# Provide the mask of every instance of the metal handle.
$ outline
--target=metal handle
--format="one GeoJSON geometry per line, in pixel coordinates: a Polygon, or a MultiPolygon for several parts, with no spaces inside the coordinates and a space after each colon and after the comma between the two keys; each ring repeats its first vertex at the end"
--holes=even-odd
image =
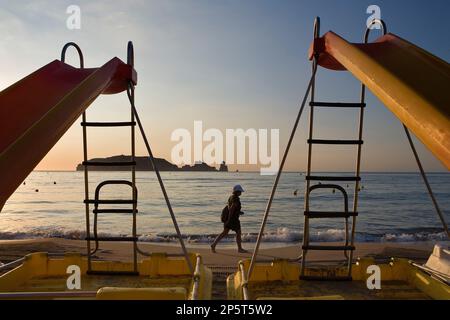
{"type": "Polygon", "coordinates": [[[380,25],[382,30],[383,35],[386,35],[387,33],[387,28],[386,24],[383,20],[379,19],[373,19],[370,24],[366,29],[364,36],[364,43],[368,43],[368,41],[369,35],[372,29],[370,28],[374,25],[380,25]]]}
{"type": "Polygon", "coordinates": [[[202,260],[200,255],[197,255],[196,260],[196,264],[194,273],[193,278],[193,287],[192,300],[198,300],[199,298],[200,287],[201,275],[201,268],[202,260]]]}
{"type": "MultiPolygon", "coordinates": [[[[133,204],[133,219],[137,218],[136,217],[136,204],[138,196],[138,192],[136,186],[131,183],[132,182],[121,180],[109,180],[101,182],[96,188],[95,191],[95,200],[94,209],[97,210],[99,205],[100,193],[101,189],[105,186],[110,185],[126,185],[132,187],[133,199],[134,203],[133,204]]],[[[95,241],[95,246],[94,250],[90,251],[90,255],[94,255],[98,251],[99,247],[98,232],[98,215],[96,212],[94,215],[94,224],[93,229],[95,241]]],[[[133,237],[136,237],[136,233],[133,227],[133,237]]]]}
{"type": "MultiPolygon", "coordinates": [[[[346,191],[342,186],[333,184],[318,184],[313,186],[309,187],[308,191],[308,199],[311,192],[318,189],[336,189],[341,192],[344,198],[344,212],[348,214],[348,195],[346,191]]],[[[347,246],[349,242],[349,228],[348,217],[346,217],[345,220],[345,246],[347,246]]],[[[347,260],[348,259],[349,259],[347,252],[345,249],[344,254],[347,260]]]]}
{"type": "Polygon", "coordinates": [[[320,37],[320,17],[316,17],[314,23],[314,39],[316,39],[320,37]]]}
{"type": "Polygon", "coordinates": [[[346,191],[342,186],[333,184],[316,184],[318,185],[311,186],[308,191],[308,193],[310,193],[315,190],[320,189],[336,189],[342,193],[344,198],[344,209],[347,214],[348,210],[348,196],[346,191]]]}
{"type": "Polygon", "coordinates": [[[242,282],[242,287],[243,299],[245,300],[249,300],[248,281],[247,276],[245,270],[244,264],[241,262],[239,265],[239,269],[241,274],[242,282]]]}
{"type": "Polygon", "coordinates": [[[61,55],[61,61],[65,63],[65,60],[66,52],[69,47],[73,47],[77,50],[80,60],[80,68],[84,68],[84,59],[83,54],[81,49],[77,44],[73,42],[68,42],[70,43],[65,44],[62,50],[61,55]]]}
{"type": "Polygon", "coordinates": [[[131,41],[128,42],[127,51],[127,64],[133,67],[134,67],[134,49],[133,42],[131,41]]]}

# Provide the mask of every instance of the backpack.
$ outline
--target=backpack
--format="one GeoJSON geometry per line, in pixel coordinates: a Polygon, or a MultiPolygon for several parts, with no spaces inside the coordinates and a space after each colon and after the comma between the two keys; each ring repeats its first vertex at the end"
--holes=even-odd
{"type": "Polygon", "coordinates": [[[221,219],[222,223],[226,223],[228,221],[229,215],[229,207],[227,204],[223,209],[221,215],[221,219]]]}

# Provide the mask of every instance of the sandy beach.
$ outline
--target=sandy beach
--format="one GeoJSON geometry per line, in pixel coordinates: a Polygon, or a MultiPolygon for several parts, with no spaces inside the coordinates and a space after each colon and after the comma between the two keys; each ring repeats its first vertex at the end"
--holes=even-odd
{"type": "MultiPolygon", "coordinates": [[[[68,252],[77,252],[85,254],[86,248],[86,241],[78,240],[56,239],[35,239],[31,240],[12,240],[0,241],[0,261],[6,263],[20,258],[27,254],[35,252],[63,253],[68,252]]],[[[434,245],[432,242],[415,242],[413,243],[360,243],[356,245],[355,257],[362,257],[371,256],[377,258],[401,257],[419,261],[426,260],[431,252],[434,245]]],[[[246,247],[249,253],[238,253],[234,245],[229,244],[217,246],[217,253],[212,253],[208,245],[193,245],[187,244],[188,251],[201,254],[206,265],[211,266],[231,267],[236,266],[239,260],[251,257],[253,247],[248,243],[246,247]]],[[[96,258],[117,261],[125,261],[131,259],[131,249],[129,243],[116,242],[118,243],[102,243],[96,258]]],[[[273,245],[267,246],[263,244],[258,255],[258,260],[270,260],[278,258],[294,258],[299,256],[301,252],[300,245],[277,246],[273,245]]],[[[139,243],[140,248],[146,252],[166,252],[172,254],[181,253],[180,247],[173,244],[139,243]]],[[[309,253],[308,260],[315,261],[340,260],[343,253],[314,251],[309,253]]]]}

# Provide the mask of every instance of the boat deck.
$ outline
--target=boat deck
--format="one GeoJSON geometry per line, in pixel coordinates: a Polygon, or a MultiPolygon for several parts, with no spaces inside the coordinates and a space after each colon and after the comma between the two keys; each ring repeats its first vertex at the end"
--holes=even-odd
{"type": "Polygon", "coordinates": [[[369,290],[365,282],[359,281],[292,281],[287,283],[280,281],[272,281],[270,282],[249,283],[249,289],[250,299],[266,298],[291,299],[331,299],[374,300],[381,300],[386,299],[390,300],[401,299],[417,300],[430,299],[427,295],[403,281],[386,281],[381,283],[381,290],[369,290]]]}
{"type": "MultiPolygon", "coordinates": [[[[148,276],[131,276],[117,275],[113,276],[107,275],[81,275],[81,290],[86,291],[96,291],[103,287],[115,287],[138,288],[161,288],[178,287],[185,288],[188,293],[193,277],[177,276],[152,278],[148,276]]],[[[36,277],[22,284],[15,288],[14,292],[57,292],[68,291],[66,283],[67,279],[67,276],[47,276],[43,277],[36,277]]]]}

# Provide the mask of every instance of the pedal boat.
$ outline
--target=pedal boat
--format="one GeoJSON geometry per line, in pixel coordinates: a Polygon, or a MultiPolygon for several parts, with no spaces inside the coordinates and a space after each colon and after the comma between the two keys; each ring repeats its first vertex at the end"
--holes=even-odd
{"type": "Polygon", "coordinates": [[[384,263],[378,263],[372,258],[363,258],[354,263],[352,269],[351,280],[346,280],[347,270],[346,266],[336,268],[313,266],[305,268],[305,280],[300,280],[301,268],[299,263],[290,262],[286,260],[277,260],[265,263],[261,262],[256,263],[250,279],[246,278],[251,260],[243,260],[239,262],[239,270],[227,278],[227,291],[228,299],[235,300],[261,300],[272,299],[295,300],[364,300],[427,299],[450,300],[450,286],[445,280],[433,273],[429,273],[427,267],[418,265],[406,259],[393,259],[384,263]],[[379,266],[381,274],[381,289],[369,289],[367,283],[370,276],[367,272],[367,268],[373,265],[379,266]]]}
{"type": "Polygon", "coordinates": [[[53,257],[46,253],[32,253],[20,260],[20,265],[0,276],[0,299],[89,299],[112,300],[196,300],[211,299],[212,279],[212,271],[203,265],[200,255],[188,254],[195,269],[194,276],[190,272],[184,256],[170,256],[164,253],[151,255],[138,263],[138,275],[126,271],[133,269],[133,263],[93,260],[91,269],[96,271],[87,274],[88,264],[87,259],[79,254],[66,254],[60,257],[53,257]],[[67,284],[70,274],[67,273],[69,267],[74,265],[80,267],[81,290],[69,290],[67,284]]]}

